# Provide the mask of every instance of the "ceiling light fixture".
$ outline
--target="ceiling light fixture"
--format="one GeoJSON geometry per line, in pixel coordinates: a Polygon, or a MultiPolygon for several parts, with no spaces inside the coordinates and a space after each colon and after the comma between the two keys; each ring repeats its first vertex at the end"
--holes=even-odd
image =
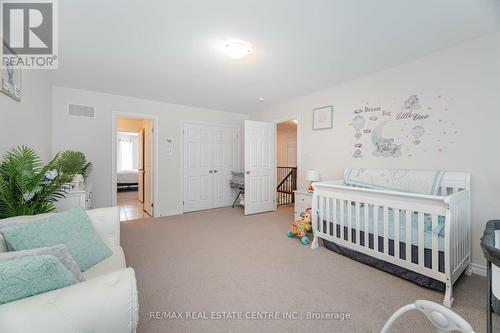
{"type": "Polygon", "coordinates": [[[265,101],[265,98],[263,97],[259,97],[258,101],[259,100],[261,102],[265,101]]]}
{"type": "Polygon", "coordinates": [[[242,59],[253,51],[253,47],[252,44],[239,40],[228,40],[230,41],[226,41],[225,48],[225,54],[230,58],[236,60],[240,60],[242,59]]]}

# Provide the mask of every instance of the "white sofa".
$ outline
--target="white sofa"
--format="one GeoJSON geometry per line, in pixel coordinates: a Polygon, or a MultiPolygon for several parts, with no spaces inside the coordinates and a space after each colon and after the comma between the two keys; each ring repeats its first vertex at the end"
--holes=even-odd
{"type": "MultiPolygon", "coordinates": [[[[97,232],[113,252],[112,256],[83,272],[86,281],[81,282],[71,286],[0,305],[0,333],[58,333],[81,332],[104,333],[135,333],[138,321],[138,300],[135,274],[133,268],[126,268],[124,253],[120,245],[120,232],[119,211],[117,207],[88,210],[87,212],[97,232]]],[[[23,221],[33,221],[49,215],[45,214],[36,216],[26,216],[11,218],[23,221]]],[[[7,250],[4,238],[0,235],[0,253],[7,250]]]]}

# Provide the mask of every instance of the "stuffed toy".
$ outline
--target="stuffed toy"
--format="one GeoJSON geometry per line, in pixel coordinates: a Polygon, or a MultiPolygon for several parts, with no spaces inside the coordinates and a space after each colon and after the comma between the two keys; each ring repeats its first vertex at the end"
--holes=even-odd
{"type": "Polygon", "coordinates": [[[305,212],[302,213],[300,219],[293,223],[291,228],[288,232],[288,237],[293,238],[296,236],[298,237],[303,245],[307,245],[310,240],[306,233],[312,229],[311,223],[312,211],[309,207],[305,212]]]}

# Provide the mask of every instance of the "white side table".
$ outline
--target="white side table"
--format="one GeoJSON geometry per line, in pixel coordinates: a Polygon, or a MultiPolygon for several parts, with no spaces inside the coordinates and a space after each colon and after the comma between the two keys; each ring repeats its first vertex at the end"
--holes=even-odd
{"type": "Polygon", "coordinates": [[[92,209],[92,190],[93,186],[90,184],[86,184],[86,185],[73,188],[65,194],[65,197],[54,203],[56,208],[57,212],[65,211],[73,208],[80,207],[86,209],[92,209]]]}
{"type": "Polygon", "coordinates": [[[295,195],[295,209],[294,214],[295,220],[299,219],[301,214],[308,208],[312,208],[312,204],[313,194],[306,191],[300,191],[296,190],[298,191],[294,191],[295,195]]]}

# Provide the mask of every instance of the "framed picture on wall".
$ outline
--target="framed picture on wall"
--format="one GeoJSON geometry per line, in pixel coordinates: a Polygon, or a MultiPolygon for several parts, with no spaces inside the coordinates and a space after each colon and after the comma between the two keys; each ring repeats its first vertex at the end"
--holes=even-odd
{"type": "Polygon", "coordinates": [[[331,129],[333,126],[333,106],[326,106],[322,107],[313,109],[313,130],[327,129],[331,129]]]}
{"type": "MultiPolygon", "coordinates": [[[[0,89],[3,93],[17,101],[21,101],[21,69],[8,66],[2,66],[0,69],[0,89]]],[[[15,52],[4,42],[3,48],[5,55],[10,56],[17,56],[15,52]]]]}

